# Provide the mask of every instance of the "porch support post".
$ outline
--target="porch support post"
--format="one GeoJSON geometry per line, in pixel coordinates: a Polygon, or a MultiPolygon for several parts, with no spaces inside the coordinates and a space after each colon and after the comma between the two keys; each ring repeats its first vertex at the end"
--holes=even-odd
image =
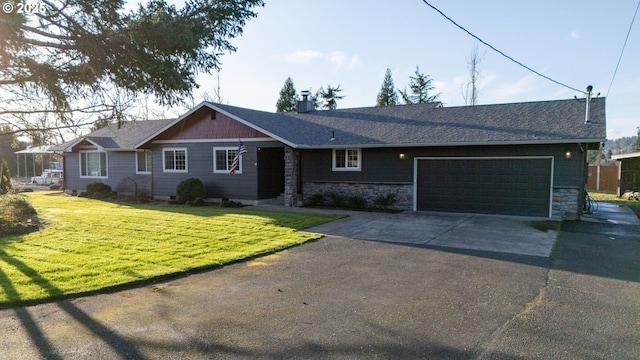
{"type": "Polygon", "coordinates": [[[285,164],[284,183],[284,206],[297,206],[298,182],[299,151],[287,146],[284,149],[285,164]]]}

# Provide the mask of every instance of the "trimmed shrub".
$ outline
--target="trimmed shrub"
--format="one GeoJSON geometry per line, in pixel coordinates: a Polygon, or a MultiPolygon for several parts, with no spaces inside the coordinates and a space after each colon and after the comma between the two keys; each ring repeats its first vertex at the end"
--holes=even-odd
{"type": "Polygon", "coordinates": [[[196,207],[205,206],[206,204],[203,198],[196,198],[195,200],[191,201],[187,201],[186,204],[187,205],[196,207]]]}
{"type": "Polygon", "coordinates": [[[312,206],[320,206],[324,205],[325,201],[325,197],[324,194],[320,193],[316,193],[316,194],[311,195],[307,201],[307,205],[312,206]]]}
{"type": "Polygon", "coordinates": [[[201,180],[197,178],[189,178],[179,183],[176,189],[176,201],[181,204],[194,201],[198,198],[204,198],[204,186],[201,180]]]}
{"type": "Polygon", "coordinates": [[[91,183],[86,186],[86,190],[87,196],[92,197],[93,197],[98,194],[101,194],[97,196],[103,198],[105,194],[106,195],[111,194],[112,190],[112,188],[108,185],[104,183],[100,182],[93,182],[95,183],[91,183]]]}
{"type": "Polygon", "coordinates": [[[221,202],[220,207],[237,208],[245,206],[240,202],[231,200],[225,200],[221,202]]]}
{"type": "Polygon", "coordinates": [[[31,222],[32,218],[37,214],[35,209],[31,205],[26,197],[19,195],[4,195],[0,197],[0,220],[0,236],[23,233],[37,229],[37,225],[31,222]]]}
{"type": "Polygon", "coordinates": [[[347,207],[353,209],[362,209],[366,207],[366,201],[363,196],[359,195],[352,195],[347,197],[346,202],[347,207]]]}
{"type": "Polygon", "coordinates": [[[398,199],[398,193],[399,192],[395,191],[394,192],[390,192],[378,194],[374,200],[374,205],[386,210],[393,206],[397,203],[398,199]]]}
{"type": "Polygon", "coordinates": [[[330,205],[338,208],[347,206],[346,205],[346,201],[343,196],[335,192],[329,192],[327,195],[330,201],[330,205]]]}

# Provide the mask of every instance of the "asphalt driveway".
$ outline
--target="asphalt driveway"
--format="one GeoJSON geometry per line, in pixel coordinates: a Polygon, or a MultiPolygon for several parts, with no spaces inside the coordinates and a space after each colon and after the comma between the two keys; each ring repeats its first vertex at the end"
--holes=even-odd
{"type": "MultiPolygon", "coordinates": [[[[544,358],[635,359],[639,358],[640,254],[639,227],[601,223],[569,222],[562,224],[553,258],[446,246],[362,240],[332,235],[271,255],[214,270],[140,288],[22,308],[0,310],[1,337],[0,352],[5,359],[279,359],[289,358],[400,359],[537,359],[544,358]]],[[[432,241],[473,220],[469,219],[435,237],[425,233],[422,239],[432,241]]]]}

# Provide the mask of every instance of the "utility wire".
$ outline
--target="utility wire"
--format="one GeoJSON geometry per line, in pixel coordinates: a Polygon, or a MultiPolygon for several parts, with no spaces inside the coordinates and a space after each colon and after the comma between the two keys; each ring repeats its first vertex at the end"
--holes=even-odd
{"type": "Polygon", "coordinates": [[[548,80],[559,85],[574,91],[579,92],[585,94],[585,91],[579,90],[575,88],[555,80],[551,78],[536,71],[502,52],[469,31],[444,14],[444,13],[432,5],[426,0],[423,0],[423,2],[437,12],[456,26],[480,42],[511,61],[535,74],[548,80]]]}
{"type": "Polygon", "coordinates": [[[609,87],[607,91],[606,96],[607,98],[610,91],[618,70],[623,54],[627,44],[628,39],[630,34],[637,14],[640,7],[640,0],[639,1],[630,25],[623,45],[618,61],[613,74],[609,87]]]}

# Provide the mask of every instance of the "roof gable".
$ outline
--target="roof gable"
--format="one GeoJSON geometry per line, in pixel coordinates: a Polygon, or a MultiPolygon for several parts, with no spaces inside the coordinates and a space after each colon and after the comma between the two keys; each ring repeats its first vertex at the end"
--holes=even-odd
{"type": "Polygon", "coordinates": [[[196,111],[192,112],[176,121],[172,122],[170,126],[166,127],[158,134],[154,136],[153,140],[162,140],[166,141],[175,140],[221,139],[254,138],[264,138],[268,136],[257,130],[238,121],[223,113],[218,112],[211,108],[207,107],[199,107],[196,111]]]}

